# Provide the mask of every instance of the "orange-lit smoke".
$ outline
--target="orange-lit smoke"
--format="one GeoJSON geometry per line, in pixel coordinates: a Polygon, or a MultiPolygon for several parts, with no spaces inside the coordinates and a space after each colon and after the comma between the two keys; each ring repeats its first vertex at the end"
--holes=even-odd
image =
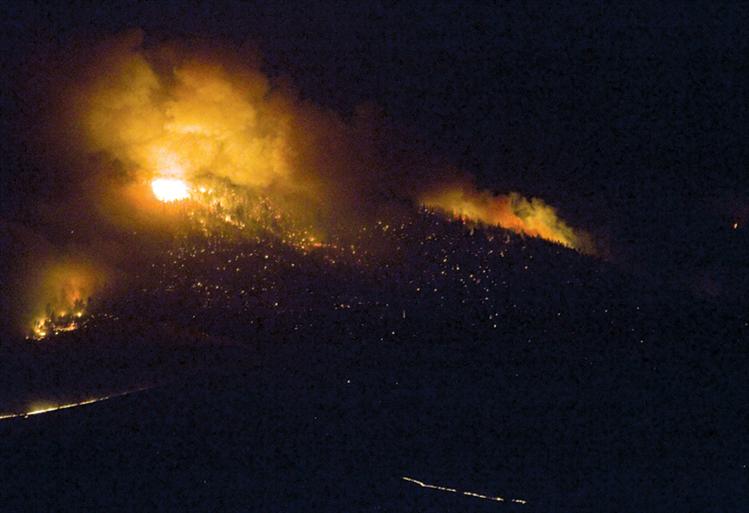
{"type": "Polygon", "coordinates": [[[266,78],[259,72],[198,52],[183,52],[167,47],[146,52],[141,46],[142,34],[134,33],[104,45],[62,100],[69,106],[69,124],[79,126],[78,140],[71,141],[80,153],[103,154],[123,168],[135,181],[152,183],[154,194],[169,201],[189,197],[188,187],[199,177],[210,176],[225,179],[236,185],[261,189],[282,187],[288,192],[293,149],[285,125],[289,115],[281,104],[272,99],[266,78]]]}

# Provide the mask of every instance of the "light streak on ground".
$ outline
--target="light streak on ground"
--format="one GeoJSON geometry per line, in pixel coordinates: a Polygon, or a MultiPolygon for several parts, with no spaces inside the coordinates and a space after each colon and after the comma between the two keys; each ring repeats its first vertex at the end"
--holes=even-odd
{"type": "Polygon", "coordinates": [[[26,419],[33,416],[89,405],[112,399],[129,395],[154,388],[154,386],[147,386],[118,393],[85,400],[78,402],[59,405],[51,405],[39,406],[24,412],[16,413],[0,414],[0,421],[17,418],[21,418],[26,419]]]}
{"type": "Polygon", "coordinates": [[[465,495],[471,497],[498,502],[509,502],[519,504],[527,504],[527,501],[522,499],[508,499],[498,496],[490,496],[468,491],[461,491],[454,488],[431,484],[426,483],[410,477],[405,476],[401,478],[405,481],[413,483],[423,488],[432,489],[445,492],[465,495]]]}

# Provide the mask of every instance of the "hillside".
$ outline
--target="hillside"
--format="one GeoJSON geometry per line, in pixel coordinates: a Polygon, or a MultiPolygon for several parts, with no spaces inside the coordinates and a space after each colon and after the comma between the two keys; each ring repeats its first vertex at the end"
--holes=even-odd
{"type": "Polygon", "coordinates": [[[141,509],[304,511],[647,511],[705,510],[719,497],[723,504],[740,504],[749,447],[742,430],[749,414],[740,390],[746,389],[746,315],[643,281],[603,261],[546,242],[480,226],[470,228],[425,211],[394,224],[378,222],[361,229],[347,247],[334,240],[302,252],[267,233],[240,240],[229,235],[175,235],[160,259],[138,273],[135,288],[93,300],[79,328],[42,339],[7,341],[3,346],[2,395],[6,413],[50,407],[126,392],[130,395],[61,411],[0,421],[4,478],[3,503],[74,509],[85,499],[94,510],[126,504],[141,509]],[[527,500],[528,504],[505,503],[424,488],[402,480],[402,476],[480,494],[527,500]]]}

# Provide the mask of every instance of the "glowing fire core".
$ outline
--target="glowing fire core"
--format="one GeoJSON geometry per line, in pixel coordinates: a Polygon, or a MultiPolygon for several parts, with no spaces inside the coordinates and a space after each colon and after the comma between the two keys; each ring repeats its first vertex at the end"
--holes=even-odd
{"type": "Polygon", "coordinates": [[[154,194],[157,199],[163,202],[172,202],[184,200],[190,197],[189,189],[187,185],[184,181],[178,179],[162,178],[154,179],[151,183],[151,187],[154,194]]]}

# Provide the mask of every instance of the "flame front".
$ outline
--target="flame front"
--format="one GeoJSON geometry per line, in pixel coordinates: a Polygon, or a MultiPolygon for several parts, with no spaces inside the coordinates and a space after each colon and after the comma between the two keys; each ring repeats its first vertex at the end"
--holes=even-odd
{"type": "Polygon", "coordinates": [[[528,199],[515,192],[503,195],[495,195],[487,191],[478,191],[472,184],[460,183],[439,185],[421,197],[421,202],[426,208],[437,210],[464,221],[480,223],[504,228],[518,233],[540,238],[587,253],[595,253],[591,239],[586,233],[572,228],[558,216],[554,208],[537,198],[528,199]]]}

